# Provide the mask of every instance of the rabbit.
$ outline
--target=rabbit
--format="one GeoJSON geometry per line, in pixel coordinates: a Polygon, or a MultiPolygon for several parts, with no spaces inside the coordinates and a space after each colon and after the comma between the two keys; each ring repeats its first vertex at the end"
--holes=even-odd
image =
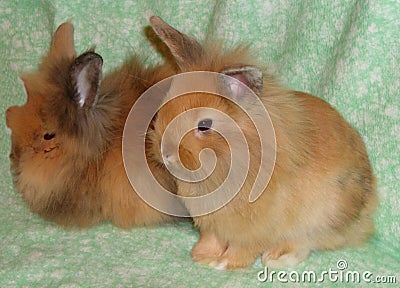
{"type": "MultiPolygon", "coordinates": [[[[144,68],[138,57],[134,56],[119,68],[102,78],[102,57],[91,50],[77,56],[75,52],[72,23],[66,22],[59,26],[54,35],[50,49],[35,72],[20,75],[27,94],[27,102],[22,106],[10,106],[6,112],[6,124],[11,130],[11,152],[10,157],[12,178],[16,189],[33,212],[62,226],[88,227],[107,220],[119,227],[126,228],[170,222],[176,219],[149,206],[133,190],[124,169],[121,144],[125,119],[136,100],[148,87],[173,73],[173,69],[166,64],[155,67],[144,68]]],[[[165,168],[148,159],[149,164],[156,178],[171,191],[176,190],[175,183],[165,168]]]]}
{"type": "MultiPolygon", "coordinates": [[[[276,161],[269,183],[257,200],[249,202],[249,194],[257,174],[260,161],[260,140],[255,128],[246,114],[229,100],[219,96],[204,92],[188,93],[165,103],[158,111],[154,121],[154,127],[149,133],[152,158],[173,171],[179,161],[188,169],[195,170],[200,167],[199,153],[206,148],[214,150],[217,162],[211,175],[201,181],[191,182],[176,178],[177,194],[186,197],[195,197],[207,195],[219,187],[227,175],[231,158],[227,141],[217,131],[225,123],[206,109],[202,109],[183,118],[176,118],[181,114],[195,108],[213,108],[230,116],[239,126],[249,145],[250,162],[244,184],[236,196],[227,204],[216,211],[193,217],[194,225],[199,229],[200,235],[190,254],[195,262],[205,264],[220,270],[243,269],[251,265],[260,255],[263,265],[273,268],[292,267],[306,260],[312,251],[331,250],[363,244],[374,234],[373,214],[378,203],[375,177],[363,142],[357,131],[327,102],[309,94],[286,89],[271,75],[254,61],[248,48],[240,46],[225,52],[220,44],[208,43],[202,44],[172,27],[156,16],[151,16],[150,21],[155,32],[169,48],[181,72],[204,71],[216,72],[230,76],[229,91],[240,102],[247,103],[246,94],[235,88],[234,81],[240,81],[253,91],[267,110],[273,124],[276,140],[276,161]],[[166,129],[172,120],[177,121],[174,130],[167,134],[166,129]],[[189,132],[180,130],[183,126],[191,128],[189,132]]],[[[190,214],[197,207],[186,205],[190,214]]]]}

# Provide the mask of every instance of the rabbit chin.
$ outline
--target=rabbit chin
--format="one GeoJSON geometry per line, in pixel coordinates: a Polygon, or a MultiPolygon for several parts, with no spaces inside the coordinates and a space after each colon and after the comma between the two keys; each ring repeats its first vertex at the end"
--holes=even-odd
{"type": "Polygon", "coordinates": [[[46,208],[49,205],[50,199],[57,198],[56,194],[64,184],[68,174],[70,169],[60,161],[59,157],[62,153],[61,149],[57,146],[54,146],[35,154],[35,161],[32,161],[31,155],[22,155],[19,160],[11,159],[11,169],[14,182],[18,191],[27,202],[31,210],[35,212],[39,212],[46,208]]]}

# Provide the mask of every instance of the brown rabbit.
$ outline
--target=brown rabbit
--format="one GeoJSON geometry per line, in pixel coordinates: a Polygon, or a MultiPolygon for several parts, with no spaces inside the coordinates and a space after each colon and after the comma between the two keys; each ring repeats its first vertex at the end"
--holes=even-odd
{"type": "MultiPolygon", "coordinates": [[[[32,211],[59,224],[67,226],[84,226],[93,225],[102,221],[111,221],[116,225],[122,227],[141,226],[169,221],[175,219],[150,207],[134,192],[124,170],[121,146],[124,123],[130,109],[138,97],[150,86],[170,74],[171,69],[166,65],[153,68],[144,68],[138,59],[134,57],[119,68],[102,79],[102,58],[91,50],[77,57],[75,53],[72,24],[68,22],[61,25],[55,33],[50,50],[35,72],[21,75],[28,96],[26,105],[9,107],[6,113],[7,126],[12,130],[11,170],[16,189],[20,193],[32,211]]],[[[161,183],[171,191],[175,189],[174,182],[164,168],[149,161],[153,171],[161,183]]]]}
{"type": "MultiPolygon", "coordinates": [[[[218,160],[213,173],[207,178],[198,182],[188,182],[177,179],[178,195],[189,197],[205,195],[219,187],[228,173],[231,157],[227,140],[217,132],[225,123],[218,118],[210,115],[207,109],[199,110],[188,117],[175,118],[190,109],[206,107],[215,109],[229,115],[238,125],[249,143],[250,163],[245,183],[233,200],[215,212],[195,217],[194,222],[200,231],[200,239],[191,251],[195,262],[204,263],[219,269],[235,269],[250,266],[260,254],[264,265],[274,268],[293,266],[305,260],[312,250],[328,250],[363,244],[373,233],[374,225],[371,216],[378,203],[375,180],[365,147],[359,135],[334,108],[324,101],[305,93],[287,90],[254,64],[245,48],[238,48],[225,53],[216,45],[201,45],[196,41],[174,29],[154,15],[150,20],[155,31],[170,49],[182,71],[214,71],[232,76],[231,81],[240,80],[257,94],[270,115],[276,136],[276,162],[271,179],[266,189],[256,201],[249,203],[249,194],[257,174],[260,160],[260,140],[256,130],[249,118],[237,105],[222,97],[202,92],[186,94],[168,102],[159,110],[154,123],[154,129],[151,133],[152,154],[156,160],[173,169],[179,159],[183,165],[192,170],[200,168],[199,153],[206,148],[212,148],[218,160]],[[169,134],[163,133],[174,118],[176,130],[169,134]],[[193,128],[190,132],[178,130],[188,123],[193,128]],[[178,135],[182,135],[181,141],[177,143],[178,135]]],[[[244,103],[248,100],[240,90],[232,89],[230,93],[244,103]]],[[[189,213],[194,207],[187,206],[189,213]]]]}

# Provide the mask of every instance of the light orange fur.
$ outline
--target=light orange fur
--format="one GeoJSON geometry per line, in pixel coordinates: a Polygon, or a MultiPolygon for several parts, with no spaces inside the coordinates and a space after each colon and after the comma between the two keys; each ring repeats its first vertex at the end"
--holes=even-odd
{"type": "MultiPolygon", "coordinates": [[[[194,223],[200,230],[200,239],[192,251],[192,257],[197,262],[208,264],[219,269],[234,269],[247,267],[259,256],[263,254],[262,260],[265,265],[276,268],[295,265],[306,259],[312,250],[327,250],[363,244],[374,232],[372,216],[378,201],[375,180],[365,147],[360,136],[328,102],[307,94],[288,90],[281,86],[265,72],[261,100],[269,112],[275,130],[277,146],[276,163],[272,178],[263,194],[254,203],[249,203],[248,197],[258,171],[260,156],[260,145],[257,133],[245,113],[225,99],[207,93],[191,93],[168,102],[158,113],[151,136],[153,145],[153,157],[163,164],[160,146],[164,131],[171,120],[183,112],[196,107],[211,107],[226,113],[238,123],[248,142],[251,156],[249,172],[244,185],[235,198],[222,208],[210,214],[194,218],[194,223]]],[[[225,52],[214,45],[205,45],[200,49],[199,44],[161,21],[153,18],[153,27],[175,56],[182,71],[195,71],[202,70],[220,72],[230,68],[253,64],[246,49],[240,48],[225,52]],[[185,51],[195,46],[195,54],[185,51]]],[[[226,176],[230,161],[228,145],[218,133],[211,132],[199,140],[192,131],[185,135],[179,145],[180,160],[187,168],[196,169],[199,165],[199,152],[205,148],[212,148],[219,160],[212,175],[201,182],[193,183],[177,180],[178,194],[184,196],[197,196],[209,193],[219,186],[226,176]]],[[[191,118],[194,130],[200,118],[206,117],[200,112],[191,118]]],[[[184,131],[175,131],[174,137],[184,131]]]]}
{"type": "MultiPolygon", "coordinates": [[[[124,123],[130,109],[140,94],[153,84],[170,75],[173,70],[166,65],[155,67],[144,68],[137,57],[133,57],[119,68],[105,76],[101,83],[98,99],[91,111],[72,113],[73,91],[70,82],[70,68],[77,57],[75,53],[73,39],[73,28],[71,23],[63,23],[56,32],[49,53],[43,60],[37,71],[22,76],[28,95],[27,103],[21,107],[14,106],[7,109],[7,124],[12,130],[11,170],[16,189],[22,196],[32,211],[59,224],[70,226],[84,226],[93,225],[103,221],[112,221],[116,226],[127,227],[155,224],[175,219],[148,206],[135,192],[129,182],[123,165],[121,144],[124,123]],[[53,139],[45,140],[43,134],[56,133],[53,139]]],[[[149,160],[150,166],[162,184],[172,191],[177,188],[164,168],[149,160]]]]}

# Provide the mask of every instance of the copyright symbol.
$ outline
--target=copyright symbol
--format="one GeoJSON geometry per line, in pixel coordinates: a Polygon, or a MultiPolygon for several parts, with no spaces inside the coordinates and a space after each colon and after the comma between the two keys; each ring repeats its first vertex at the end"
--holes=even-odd
{"type": "Polygon", "coordinates": [[[346,260],[340,259],[342,260],[338,260],[337,263],[337,268],[340,270],[346,270],[344,269],[348,268],[348,264],[346,260]]]}

